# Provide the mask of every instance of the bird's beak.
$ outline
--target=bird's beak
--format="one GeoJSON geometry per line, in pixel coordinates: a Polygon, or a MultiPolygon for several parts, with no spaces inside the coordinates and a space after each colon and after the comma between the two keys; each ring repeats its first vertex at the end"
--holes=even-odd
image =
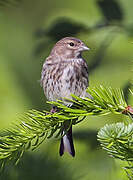
{"type": "Polygon", "coordinates": [[[89,48],[88,48],[84,43],[81,48],[81,51],[87,51],[91,49],[89,48]]]}

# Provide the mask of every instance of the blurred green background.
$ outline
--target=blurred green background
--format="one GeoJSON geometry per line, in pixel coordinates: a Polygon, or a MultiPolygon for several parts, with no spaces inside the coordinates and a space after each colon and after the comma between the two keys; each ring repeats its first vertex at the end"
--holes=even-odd
{"type": "MultiPolygon", "coordinates": [[[[133,2],[132,0],[71,0],[64,1],[60,0],[0,0],[0,116],[0,129],[6,128],[19,118],[20,114],[32,108],[40,110],[45,109],[49,109],[41,87],[39,82],[42,65],[45,59],[49,54],[51,49],[56,41],[65,36],[73,36],[79,38],[84,41],[92,50],[83,54],[88,63],[90,75],[90,86],[95,86],[101,84],[114,87],[119,87],[123,89],[128,103],[133,104],[133,100],[128,92],[127,88],[131,88],[133,65],[133,2]]],[[[40,180],[44,179],[67,180],[92,180],[92,178],[96,180],[127,180],[126,174],[122,168],[125,165],[120,161],[110,158],[101,148],[97,141],[97,131],[107,123],[127,120],[126,118],[115,115],[109,115],[101,117],[89,117],[83,122],[74,127],[74,137],[76,152],[76,156],[74,159],[67,154],[60,158],[58,152],[59,144],[59,140],[54,138],[46,141],[35,151],[26,153],[17,166],[7,166],[4,172],[0,176],[0,180],[40,180]]]]}

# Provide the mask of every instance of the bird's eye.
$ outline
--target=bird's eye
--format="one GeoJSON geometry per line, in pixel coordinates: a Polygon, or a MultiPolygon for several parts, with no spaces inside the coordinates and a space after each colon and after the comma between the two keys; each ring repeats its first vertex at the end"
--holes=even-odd
{"type": "Polygon", "coordinates": [[[69,43],[70,46],[74,46],[74,43],[72,42],[69,43]]]}

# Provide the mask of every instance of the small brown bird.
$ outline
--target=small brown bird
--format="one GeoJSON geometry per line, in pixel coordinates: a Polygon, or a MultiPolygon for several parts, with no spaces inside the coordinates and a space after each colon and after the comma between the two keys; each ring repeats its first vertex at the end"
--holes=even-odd
{"type": "MultiPolygon", "coordinates": [[[[52,50],[50,54],[46,59],[46,60],[43,65],[41,76],[41,84],[43,87],[44,93],[49,101],[63,100],[65,105],[70,105],[72,104],[63,98],[67,98],[72,99],[71,94],[75,94],[76,96],[85,97],[86,95],[86,89],[88,86],[88,69],[87,65],[85,61],[82,57],[81,55],[82,51],[89,50],[89,48],[80,40],[76,38],[72,37],[65,37],[56,43],[52,50]]],[[[69,125],[70,127],[70,122],[66,121],[64,124],[64,129],[62,133],[64,134],[63,138],[61,139],[60,148],[59,152],[61,157],[63,155],[65,151],[70,153],[74,158],[75,154],[75,151],[73,143],[72,132],[72,126],[68,129],[69,125]]],[[[51,111],[52,113],[56,112],[56,107],[53,107],[51,111]]]]}

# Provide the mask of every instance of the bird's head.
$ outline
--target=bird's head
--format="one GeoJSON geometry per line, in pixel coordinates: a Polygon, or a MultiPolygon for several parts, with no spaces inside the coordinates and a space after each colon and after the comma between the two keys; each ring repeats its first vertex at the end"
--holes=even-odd
{"type": "Polygon", "coordinates": [[[88,50],[90,49],[80,40],[76,38],[72,37],[66,37],[62,39],[56,43],[51,52],[52,55],[61,56],[59,57],[68,58],[77,58],[81,56],[81,52],[88,50]]]}

